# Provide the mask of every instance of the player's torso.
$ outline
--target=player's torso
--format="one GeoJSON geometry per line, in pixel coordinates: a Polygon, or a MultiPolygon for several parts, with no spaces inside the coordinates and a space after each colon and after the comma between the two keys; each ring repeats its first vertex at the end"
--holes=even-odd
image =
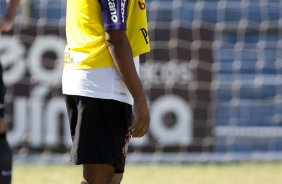
{"type": "Polygon", "coordinates": [[[68,44],[66,48],[65,57],[65,61],[66,65],[69,65],[74,68],[81,69],[86,69],[106,67],[113,65],[112,59],[108,50],[106,41],[105,40],[105,35],[104,24],[102,16],[106,14],[109,19],[115,20],[117,11],[123,11],[124,17],[126,20],[126,31],[134,56],[137,56],[149,51],[150,48],[149,43],[148,31],[145,0],[101,0],[109,6],[109,12],[102,12],[99,0],[68,0],[67,3],[66,31],[68,44]],[[116,7],[116,1],[121,1],[119,6],[123,6],[126,8],[120,7],[116,7]]]}

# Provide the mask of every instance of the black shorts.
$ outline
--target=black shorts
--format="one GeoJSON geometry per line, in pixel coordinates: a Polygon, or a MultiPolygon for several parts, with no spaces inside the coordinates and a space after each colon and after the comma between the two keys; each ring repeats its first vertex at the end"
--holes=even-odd
{"type": "Polygon", "coordinates": [[[71,153],[71,161],[77,164],[108,164],[113,165],[116,173],[123,173],[124,171],[125,160],[129,138],[128,133],[128,129],[132,122],[132,106],[128,104],[113,100],[92,98],[80,96],[67,95],[65,96],[70,124],[71,134],[73,142],[71,153]]]}

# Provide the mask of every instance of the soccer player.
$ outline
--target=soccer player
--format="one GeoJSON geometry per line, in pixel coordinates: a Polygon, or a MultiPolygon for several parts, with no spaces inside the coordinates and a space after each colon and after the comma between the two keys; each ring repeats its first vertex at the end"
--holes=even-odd
{"type": "Polygon", "coordinates": [[[71,160],[76,164],[83,164],[83,179],[82,183],[95,184],[117,184],[121,182],[124,170],[128,142],[130,137],[142,137],[149,130],[149,113],[147,103],[140,80],[138,76],[139,62],[139,55],[150,51],[145,1],[146,0],[70,0],[67,3],[66,28],[67,43],[65,51],[65,62],[62,80],[63,94],[65,94],[73,143],[71,151],[71,160]]]}
{"type": "MultiPolygon", "coordinates": [[[[10,148],[6,139],[6,129],[4,123],[4,99],[5,89],[3,81],[3,76],[1,64],[0,62],[0,184],[10,184],[11,182],[12,168],[12,152],[10,148]]],[[[10,0],[7,6],[5,15],[2,17],[0,17],[0,31],[10,31],[12,27],[13,23],[20,0],[10,0]]]]}

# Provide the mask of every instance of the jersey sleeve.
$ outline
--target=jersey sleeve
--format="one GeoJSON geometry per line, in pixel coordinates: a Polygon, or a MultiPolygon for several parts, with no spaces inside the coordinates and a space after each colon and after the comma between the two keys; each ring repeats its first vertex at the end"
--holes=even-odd
{"type": "Polygon", "coordinates": [[[127,11],[128,1],[129,0],[99,0],[100,3],[102,15],[103,18],[104,28],[106,31],[111,30],[126,30],[127,11]]]}

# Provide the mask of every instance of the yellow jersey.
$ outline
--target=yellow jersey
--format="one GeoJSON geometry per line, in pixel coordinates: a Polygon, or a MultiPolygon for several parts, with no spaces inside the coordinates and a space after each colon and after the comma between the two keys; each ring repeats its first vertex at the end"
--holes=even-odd
{"type": "Polygon", "coordinates": [[[66,29],[67,44],[65,51],[65,67],[70,67],[74,69],[91,69],[109,67],[114,65],[112,58],[109,51],[105,37],[105,31],[112,30],[125,30],[132,49],[133,57],[138,56],[149,51],[150,49],[150,43],[148,34],[148,30],[145,0],[67,0],[66,29]]]}

